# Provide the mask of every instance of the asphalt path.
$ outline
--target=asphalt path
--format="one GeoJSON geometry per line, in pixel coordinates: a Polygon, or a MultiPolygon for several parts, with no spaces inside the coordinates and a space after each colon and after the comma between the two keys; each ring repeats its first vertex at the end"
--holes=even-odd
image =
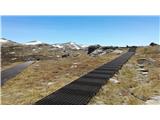
{"type": "Polygon", "coordinates": [[[10,79],[14,77],[21,72],[35,61],[27,61],[27,62],[20,64],[17,65],[11,68],[1,71],[1,86],[4,85],[5,82],[10,79]]]}

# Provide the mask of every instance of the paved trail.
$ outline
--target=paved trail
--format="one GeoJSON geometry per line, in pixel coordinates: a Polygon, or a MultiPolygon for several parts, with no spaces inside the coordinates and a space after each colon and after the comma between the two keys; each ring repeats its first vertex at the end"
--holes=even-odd
{"type": "Polygon", "coordinates": [[[35,61],[30,61],[23,63],[15,66],[11,68],[4,70],[1,72],[1,86],[8,80],[13,77],[14,77],[18,74],[23,70],[33,63],[35,61]]]}

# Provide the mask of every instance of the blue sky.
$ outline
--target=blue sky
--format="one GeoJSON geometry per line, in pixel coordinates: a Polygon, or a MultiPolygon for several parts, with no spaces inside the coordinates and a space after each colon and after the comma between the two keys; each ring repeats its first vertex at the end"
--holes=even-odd
{"type": "Polygon", "coordinates": [[[2,16],[1,21],[2,32],[1,37],[2,37],[22,43],[27,42],[33,40],[39,40],[43,42],[50,43],[62,43],[66,42],[71,41],[81,44],[88,44],[86,45],[92,44],[111,45],[115,46],[138,45],[147,45],[151,42],[159,43],[159,37],[160,39],[159,30],[159,24],[160,20],[158,16],[2,16]]]}

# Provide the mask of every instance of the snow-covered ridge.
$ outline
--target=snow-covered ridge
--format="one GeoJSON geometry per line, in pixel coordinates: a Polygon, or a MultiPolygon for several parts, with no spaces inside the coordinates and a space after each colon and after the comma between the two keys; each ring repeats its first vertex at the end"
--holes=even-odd
{"type": "Polygon", "coordinates": [[[58,44],[53,44],[52,46],[56,48],[64,48],[62,45],[58,44]]]}
{"type": "Polygon", "coordinates": [[[32,41],[25,43],[23,44],[25,45],[33,45],[44,44],[40,41],[34,40],[36,41],[32,41]]]}
{"type": "Polygon", "coordinates": [[[71,44],[73,48],[78,50],[82,48],[81,46],[73,42],[70,42],[70,44],[71,44]]]}
{"type": "Polygon", "coordinates": [[[79,45],[74,42],[66,42],[68,43],[55,44],[51,45],[54,47],[62,49],[67,49],[67,48],[75,50],[79,50],[85,48],[85,46],[79,45]]]}
{"type": "Polygon", "coordinates": [[[8,45],[19,45],[21,43],[14,42],[14,41],[3,38],[0,38],[0,44],[3,45],[7,46],[8,45]]]}
{"type": "Polygon", "coordinates": [[[8,40],[0,38],[0,43],[5,43],[10,42],[8,40]]]}
{"type": "Polygon", "coordinates": [[[64,43],[63,45],[72,49],[76,49],[77,50],[81,49],[81,46],[73,42],[67,42],[69,43],[64,43]]]}
{"type": "MultiPolygon", "coordinates": [[[[51,45],[56,48],[61,49],[68,49],[77,50],[84,49],[88,47],[87,45],[81,45],[74,42],[67,42],[65,43],[59,43],[53,44],[49,44],[47,45],[51,45]]],[[[16,45],[35,45],[48,44],[43,42],[42,42],[38,40],[35,40],[20,44],[10,40],[8,40],[4,38],[0,38],[0,43],[4,45],[5,43],[5,45],[8,44],[13,45],[11,44],[16,45]]]]}

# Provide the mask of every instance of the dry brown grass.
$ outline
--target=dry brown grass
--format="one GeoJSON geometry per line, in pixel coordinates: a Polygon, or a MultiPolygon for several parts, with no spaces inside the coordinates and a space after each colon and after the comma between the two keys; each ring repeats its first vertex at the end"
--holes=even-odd
{"type": "Polygon", "coordinates": [[[160,94],[160,50],[160,46],[154,46],[156,47],[152,47],[138,48],[137,51],[136,55],[132,57],[124,67],[120,70],[116,79],[120,81],[120,83],[118,84],[116,84],[109,82],[105,85],[102,88],[97,94],[90,102],[89,104],[127,104],[132,105],[141,104],[145,104],[145,101],[149,99],[153,96],[159,96],[160,94]],[[148,76],[146,77],[139,75],[138,71],[137,70],[137,59],[139,59],[140,58],[144,58],[149,59],[151,58],[155,60],[154,64],[147,64],[146,63],[145,68],[149,70],[148,76]],[[143,79],[143,82],[140,80],[143,79]]]}
{"type": "Polygon", "coordinates": [[[53,92],[67,84],[83,75],[90,71],[106,62],[111,60],[118,56],[119,55],[117,55],[113,53],[109,53],[109,54],[102,56],[94,58],[88,56],[84,54],[83,54],[77,57],[70,57],[62,59],[58,61],[53,60],[41,61],[37,62],[26,69],[23,72],[12,79],[7,81],[3,87],[2,85],[2,104],[31,104],[53,92]],[[77,67],[73,68],[70,67],[74,64],[72,63],[77,63],[77,67]]]}
{"type": "MultiPolygon", "coordinates": [[[[136,80],[135,82],[136,74],[135,68],[128,68],[128,66],[126,65],[120,70],[117,77],[113,77],[119,81],[121,82],[117,84],[116,84],[109,81],[107,84],[102,87],[102,88],[92,100],[91,100],[89,104],[99,104],[99,102],[103,101],[102,104],[114,105],[131,104],[140,104],[144,101],[139,100],[141,99],[135,98],[132,94],[132,90],[136,85],[137,87],[138,82],[136,80]]],[[[129,63],[131,61],[130,59],[129,63]]]]}

